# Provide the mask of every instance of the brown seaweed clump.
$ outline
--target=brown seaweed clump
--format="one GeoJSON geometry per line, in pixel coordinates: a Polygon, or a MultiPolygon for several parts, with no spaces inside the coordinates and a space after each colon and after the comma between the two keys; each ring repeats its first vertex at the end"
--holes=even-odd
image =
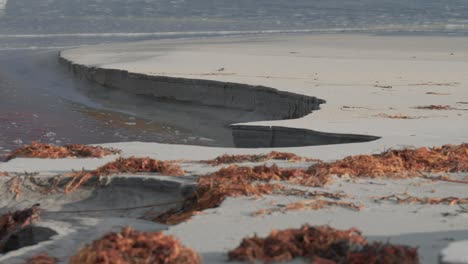
{"type": "Polygon", "coordinates": [[[393,195],[382,197],[377,197],[375,201],[390,201],[394,202],[398,204],[428,204],[435,205],[442,204],[451,206],[456,205],[463,205],[468,204],[468,198],[448,197],[437,198],[429,197],[419,197],[413,196],[406,194],[401,195],[393,195]]]}
{"type": "Polygon", "coordinates": [[[71,175],[73,178],[67,185],[65,189],[66,194],[72,192],[81,186],[92,177],[105,176],[121,173],[141,173],[143,172],[152,173],[156,172],[171,176],[183,176],[185,173],[178,165],[168,162],[147,158],[139,158],[131,157],[129,158],[118,158],[117,160],[108,163],[92,171],[75,172],[71,175]]]}
{"type": "Polygon", "coordinates": [[[59,260],[56,258],[50,256],[46,253],[42,253],[42,254],[37,255],[27,261],[26,264],[55,264],[59,263],[59,260]]]}
{"type": "Polygon", "coordinates": [[[160,232],[140,232],[128,227],[117,233],[110,233],[99,239],[94,241],[91,245],[87,245],[83,248],[74,256],[70,259],[70,264],[93,264],[97,263],[106,264],[116,263],[123,264],[144,264],[148,263],[157,264],[177,264],[181,263],[194,264],[198,264],[202,262],[198,254],[191,249],[183,246],[177,239],[172,236],[166,236],[160,232]]]}
{"type": "Polygon", "coordinates": [[[129,158],[119,158],[102,166],[95,170],[96,174],[101,176],[119,173],[135,173],[148,172],[146,173],[156,172],[161,173],[166,175],[177,176],[181,176],[186,173],[177,165],[170,162],[162,161],[149,158],[141,158],[131,157],[129,158]]]}
{"type": "Polygon", "coordinates": [[[338,161],[326,163],[320,162],[311,166],[307,170],[301,169],[282,169],[275,165],[271,166],[242,167],[232,166],[223,168],[216,172],[199,178],[194,194],[186,199],[182,207],[173,208],[156,217],[154,221],[170,224],[177,224],[188,219],[199,211],[217,207],[228,197],[249,196],[259,196],[281,191],[287,191],[283,185],[269,183],[273,181],[281,181],[313,187],[322,187],[332,182],[334,174],[339,177],[347,176],[351,178],[359,178],[364,177],[401,179],[415,177],[425,177],[423,173],[437,173],[464,172],[468,171],[468,143],[456,146],[450,145],[434,148],[429,148],[390,150],[380,154],[351,156],[338,161]]]}
{"type": "Polygon", "coordinates": [[[414,107],[415,109],[426,110],[453,110],[455,109],[448,105],[429,105],[425,106],[420,106],[414,107]]]}
{"type": "Polygon", "coordinates": [[[424,117],[416,116],[410,116],[402,114],[391,115],[382,113],[376,116],[385,118],[394,119],[419,119],[424,117]]]}
{"type": "Polygon", "coordinates": [[[42,158],[56,159],[65,158],[100,158],[106,156],[120,153],[120,151],[118,150],[100,147],[83,145],[77,144],[73,144],[62,146],[58,146],[37,142],[32,142],[31,145],[26,145],[22,148],[15,150],[14,152],[7,156],[6,161],[10,160],[17,157],[42,158]]]}
{"type": "Polygon", "coordinates": [[[229,252],[228,256],[230,260],[249,262],[262,261],[266,263],[290,261],[296,258],[306,258],[318,263],[348,263],[357,264],[366,263],[371,264],[384,263],[388,264],[393,263],[414,264],[419,263],[417,249],[404,246],[375,243],[371,244],[362,236],[360,231],[356,229],[343,230],[339,230],[326,226],[322,226],[314,227],[306,225],[298,229],[276,230],[272,232],[269,236],[262,238],[256,236],[243,239],[239,247],[229,252]]]}
{"type": "Polygon", "coordinates": [[[307,200],[296,202],[291,203],[278,207],[266,209],[262,209],[251,214],[252,216],[256,216],[269,215],[273,213],[279,212],[284,213],[292,211],[314,210],[318,210],[331,207],[331,206],[335,206],[355,211],[361,211],[365,206],[349,202],[335,201],[326,200],[318,199],[311,199],[307,200]]]}
{"type": "Polygon", "coordinates": [[[313,159],[302,157],[292,153],[280,152],[273,151],[267,154],[251,155],[228,155],[226,154],[218,157],[212,160],[203,161],[201,162],[209,164],[215,166],[226,164],[249,162],[257,163],[258,162],[264,162],[270,160],[284,160],[292,162],[309,161],[318,161],[317,159],[313,159]]]}
{"type": "Polygon", "coordinates": [[[423,173],[443,173],[468,172],[468,143],[458,145],[445,145],[441,147],[394,150],[389,150],[381,154],[369,155],[359,155],[347,157],[338,161],[327,163],[321,163],[314,165],[309,168],[308,173],[314,175],[314,177],[324,177],[332,175],[343,176],[348,176],[352,178],[362,177],[379,178],[386,178],[401,179],[422,176],[423,173]]]}
{"type": "MultiPolygon", "coordinates": [[[[196,189],[192,196],[186,198],[181,208],[177,207],[169,210],[156,217],[154,221],[170,224],[177,224],[186,220],[198,212],[206,209],[218,207],[228,197],[251,196],[260,196],[267,194],[278,193],[282,191],[286,191],[283,185],[276,183],[269,183],[272,181],[286,181],[305,176],[305,171],[301,169],[282,169],[274,165],[270,167],[265,166],[249,167],[243,167],[231,166],[220,170],[207,176],[203,176],[198,179],[196,189]]],[[[323,185],[324,183],[317,179],[316,185],[323,185]]]]}

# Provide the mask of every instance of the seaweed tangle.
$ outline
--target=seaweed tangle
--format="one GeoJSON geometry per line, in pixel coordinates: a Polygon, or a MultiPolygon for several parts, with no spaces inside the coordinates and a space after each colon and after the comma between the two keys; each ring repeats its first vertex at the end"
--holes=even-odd
{"type": "Polygon", "coordinates": [[[192,264],[197,264],[202,263],[198,254],[191,249],[184,246],[173,236],[166,236],[160,232],[142,232],[136,231],[128,227],[117,233],[110,233],[105,235],[100,239],[96,240],[90,245],[86,245],[74,256],[70,259],[70,264],[93,264],[97,263],[108,264],[114,263],[125,264],[144,264],[148,263],[161,264],[177,264],[181,263],[192,264]]]}
{"type": "Polygon", "coordinates": [[[206,209],[218,207],[227,197],[250,196],[262,196],[262,195],[289,191],[282,185],[270,181],[280,181],[314,187],[322,187],[334,181],[332,176],[355,178],[367,177],[374,178],[399,179],[418,177],[426,177],[423,173],[435,173],[464,172],[468,171],[468,144],[457,145],[446,145],[441,147],[397,150],[390,150],[380,154],[351,156],[334,162],[319,162],[306,169],[282,169],[275,165],[271,166],[242,167],[230,166],[208,175],[199,177],[194,194],[187,197],[182,206],[171,209],[155,217],[154,221],[170,224],[177,224],[186,220],[198,212],[206,209]]]}
{"type": "Polygon", "coordinates": [[[202,161],[202,163],[206,163],[215,166],[226,164],[249,162],[257,163],[258,162],[264,162],[270,160],[284,160],[292,162],[299,162],[303,161],[312,162],[316,162],[320,160],[302,157],[292,153],[280,152],[273,151],[267,154],[249,155],[226,155],[228,154],[223,155],[211,160],[202,161]]]}
{"type": "Polygon", "coordinates": [[[118,150],[100,147],[82,145],[78,144],[73,144],[62,146],[58,146],[37,142],[32,142],[31,145],[26,145],[22,148],[16,150],[7,156],[6,161],[10,160],[17,157],[42,158],[56,159],[65,158],[100,158],[105,156],[112,155],[120,153],[120,151],[118,150]]]}
{"type": "Polygon", "coordinates": [[[183,176],[185,173],[178,165],[168,162],[147,158],[139,158],[131,157],[129,158],[118,158],[117,160],[108,163],[92,171],[75,172],[71,174],[72,179],[65,188],[65,193],[71,193],[88,181],[91,177],[107,176],[112,174],[125,173],[139,173],[143,172],[152,173],[156,172],[172,176],[183,176]]]}
{"type": "Polygon", "coordinates": [[[343,230],[339,230],[326,226],[322,226],[314,227],[305,225],[298,229],[276,230],[271,232],[269,236],[262,238],[256,236],[243,239],[239,247],[229,252],[228,255],[230,260],[243,261],[253,263],[256,261],[262,261],[266,263],[290,261],[296,258],[305,258],[310,259],[315,263],[325,263],[330,264],[343,263],[358,264],[362,263],[375,264],[383,263],[390,264],[392,263],[413,264],[419,263],[417,249],[405,246],[376,243],[370,243],[362,236],[360,231],[356,229],[343,230]]]}

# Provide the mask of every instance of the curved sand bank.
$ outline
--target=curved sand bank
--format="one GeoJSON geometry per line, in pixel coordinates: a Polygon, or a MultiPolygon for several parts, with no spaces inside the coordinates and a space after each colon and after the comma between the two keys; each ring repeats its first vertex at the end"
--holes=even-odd
{"type": "MultiPolygon", "coordinates": [[[[462,103],[468,101],[468,44],[468,39],[427,37],[384,37],[333,35],[301,36],[287,35],[240,38],[228,38],[193,40],[159,41],[86,47],[63,52],[62,57],[80,65],[146,75],[252,85],[271,87],[280,91],[324,99],[328,102],[321,105],[321,109],[298,119],[256,122],[241,125],[260,126],[278,126],[340,134],[377,135],[382,139],[362,143],[312,146],[280,149],[308,157],[331,160],[354,154],[380,152],[386,149],[404,146],[430,146],[468,142],[468,107],[462,103]],[[453,110],[419,110],[412,107],[432,104],[452,106],[453,110]],[[389,119],[385,115],[405,115],[416,119],[389,119]]],[[[327,224],[337,228],[357,227],[373,240],[418,246],[421,263],[438,263],[440,250],[453,240],[466,240],[468,236],[466,213],[460,213],[458,206],[409,204],[401,205],[389,202],[375,202],[373,197],[407,193],[419,197],[466,197],[467,185],[421,179],[401,180],[362,179],[355,181],[341,179],[326,187],[309,189],[333,192],[343,192],[349,195],[347,201],[365,205],[364,210],[357,212],[336,206],[318,211],[299,211],[254,217],[249,214],[259,210],[298,201],[301,197],[271,195],[257,200],[245,197],[228,199],[218,208],[207,210],[186,222],[169,228],[166,232],[180,238],[184,244],[200,252],[206,263],[223,263],[227,259],[225,252],[238,246],[243,237],[257,234],[263,237],[273,229],[296,228],[302,224],[321,225],[327,224]]],[[[152,143],[125,143],[105,144],[122,150],[122,156],[148,156],[163,160],[197,160],[210,159],[225,153],[265,153],[271,149],[216,148],[152,143]]],[[[93,169],[116,157],[110,157],[103,159],[68,159],[62,160],[16,159],[0,165],[0,171],[37,171],[44,175],[66,172],[70,170],[93,169]]],[[[28,248],[7,254],[1,259],[13,263],[46,249],[47,243],[32,249],[28,248]]],[[[189,172],[188,180],[217,169],[207,165],[181,161],[183,169],[189,172]]],[[[278,162],[281,167],[305,167],[309,164],[278,162]]],[[[29,206],[32,201],[25,200],[18,204],[5,204],[4,207],[29,206]]],[[[128,223],[146,226],[152,223],[123,219],[128,223]]],[[[64,245],[71,253],[76,245],[64,245]]],[[[80,237],[81,245],[92,240],[80,237]]],[[[62,260],[66,261],[68,254],[64,252],[62,260]]],[[[137,193],[142,187],[134,186],[137,193]]],[[[153,228],[161,228],[157,223],[153,228]]]]}
{"type": "MultiPolygon", "coordinates": [[[[328,35],[310,36],[287,35],[255,37],[168,41],[157,41],[85,47],[62,52],[61,57],[76,74],[106,85],[145,94],[210,105],[235,107],[268,113],[270,119],[297,118],[290,120],[255,122],[236,126],[241,131],[253,132],[248,136],[237,137],[244,142],[250,138],[259,143],[258,148],[271,146],[260,140],[271,141],[273,133],[268,127],[280,127],[295,128],[334,134],[367,136],[371,139],[383,138],[377,141],[360,144],[367,152],[376,151],[401,145],[435,145],[464,142],[468,131],[466,110],[439,111],[419,110],[411,107],[426,105],[449,105],[454,108],[464,109],[466,105],[456,103],[467,97],[465,68],[468,68],[466,42],[465,38],[388,37],[328,35]],[[388,119],[385,115],[405,115],[416,119],[388,119]],[[319,99],[324,99],[328,103],[320,105],[322,109],[311,114],[306,114],[318,108],[319,99]],[[267,131],[258,131],[260,126],[267,127],[267,131]]],[[[286,144],[276,144],[282,148],[286,144]]],[[[332,147],[346,148],[341,145],[332,147]]]]}
{"type": "MultiPolygon", "coordinates": [[[[230,120],[244,121],[279,120],[301,118],[320,108],[325,101],[314,97],[280,90],[264,86],[220,81],[161,76],[155,76],[130,72],[126,70],[101,68],[77,63],[66,55],[61,55],[60,60],[76,77],[92,81],[104,86],[125,91],[132,94],[150,96],[156,99],[174,103],[195,106],[210,107],[211,111],[218,112],[223,109],[231,109],[231,111],[239,111],[238,117],[225,117],[230,120]],[[239,113],[248,113],[247,118],[239,113]]],[[[227,144],[228,147],[252,148],[269,147],[290,147],[361,142],[379,139],[375,136],[329,133],[323,133],[308,129],[296,129],[291,127],[271,126],[231,125],[232,131],[232,144],[227,144]]],[[[154,107],[158,107],[156,101],[154,107]]]]}

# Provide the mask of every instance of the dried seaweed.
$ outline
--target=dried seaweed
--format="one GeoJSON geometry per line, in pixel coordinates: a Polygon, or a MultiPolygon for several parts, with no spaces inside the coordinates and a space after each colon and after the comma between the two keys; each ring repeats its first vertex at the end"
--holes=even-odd
{"type": "Polygon", "coordinates": [[[59,263],[59,260],[57,258],[49,256],[47,253],[44,253],[37,255],[27,261],[26,264],[55,264],[59,263]]]}
{"type": "Polygon", "coordinates": [[[70,259],[70,264],[92,264],[97,263],[108,264],[112,263],[127,264],[144,264],[148,263],[161,264],[177,264],[181,263],[194,264],[203,263],[198,254],[191,249],[183,246],[178,240],[171,236],[166,236],[160,232],[142,232],[136,231],[128,227],[117,233],[109,233],[102,238],[93,242],[92,245],[87,245],[83,248],[74,256],[70,259]]]}
{"type": "Polygon", "coordinates": [[[424,117],[416,116],[410,116],[401,114],[393,115],[385,114],[383,113],[376,116],[385,118],[394,119],[420,119],[424,117]]]}
{"type": "Polygon", "coordinates": [[[336,206],[356,211],[361,211],[364,207],[363,205],[359,205],[349,202],[333,201],[317,199],[311,199],[309,200],[301,201],[279,206],[279,207],[267,209],[262,209],[251,214],[252,216],[256,216],[267,215],[277,212],[285,213],[289,211],[315,210],[327,208],[334,206],[336,206]]]}
{"type": "MultiPolygon", "coordinates": [[[[223,168],[216,172],[209,175],[200,177],[198,180],[196,189],[193,195],[187,198],[182,207],[170,209],[153,219],[155,221],[170,224],[177,224],[188,219],[197,212],[203,210],[217,207],[224,201],[226,197],[251,196],[260,196],[265,194],[280,193],[286,194],[288,192],[287,188],[280,184],[269,183],[272,181],[287,181],[294,182],[297,178],[301,179],[307,176],[304,169],[282,169],[274,165],[269,167],[264,165],[253,167],[242,167],[232,166],[223,168]]],[[[321,182],[321,178],[316,178],[308,182],[312,185],[322,186],[328,182],[321,182]]]]}
{"type": "Polygon", "coordinates": [[[217,166],[223,164],[241,163],[246,162],[264,162],[270,160],[284,160],[292,162],[309,161],[317,161],[319,160],[302,157],[292,153],[280,152],[273,151],[267,154],[253,155],[226,155],[228,154],[223,155],[211,160],[202,161],[202,163],[206,163],[213,166],[217,166]]]}
{"type": "Polygon", "coordinates": [[[9,176],[9,173],[5,172],[0,172],[0,177],[5,176],[9,176]]]}
{"type": "Polygon", "coordinates": [[[374,87],[379,88],[387,89],[391,89],[394,87],[390,85],[374,85],[374,87]]]}
{"type": "Polygon", "coordinates": [[[348,176],[354,178],[360,177],[383,178],[390,178],[399,179],[415,177],[424,177],[423,173],[443,173],[468,172],[468,144],[462,144],[460,145],[446,145],[441,147],[395,150],[390,150],[380,154],[351,156],[335,162],[327,163],[320,163],[313,165],[308,169],[307,173],[316,177],[326,178],[332,175],[343,176],[348,176]]]}
{"type": "Polygon", "coordinates": [[[358,229],[339,230],[326,226],[313,227],[306,225],[298,229],[290,229],[279,231],[273,231],[267,238],[260,238],[256,236],[248,238],[244,238],[239,247],[229,252],[228,255],[230,260],[243,261],[247,261],[253,264],[257,259],[266,263],[285,261],[289,261],[301,257],[311,259],[315,263],[350,263],[354,264],[363,263],[373,264],[382,263],[397,263],[414,264],[418,263],[418,258],[417,249],[404,246],[390,245],[377,243],[369,244],[358,229]]]}
{"type": "Polygon", "coordinates": [[[392,201],[398,204],[432,204],[430,205],[440,204],[451,205],[449,206],[468,204],[468,198],[448,197],[439,198],[427,197],[422,198],[413,196],[406,194],[401,195],[393,195],[382,197],[378,197],[374,200],[379,201],[392,201]]]}
{"type": "Polygon", "coordinates": [[[448,176],[439,176],[435,177],[427,176],[427,175],[423,177],[426,179],[428,179],[434,181],[443,181],[455,183],[468,184],[468,179],[466,180],[461,180],[453,179],[448,176]]]}
{"type": "Polygon", "coordinates": [[[232,166],[223,168],[216,172],[199,178],[196,189],[193,195],[187,198],[181,207],[173,208],[152,219],[155,221],[170,224],[177,224],[188,219],[198,211],[218,207],[226,197],[251,196],[260,196],[264,194],[285,194],[293,192],[282,185],[269,183],[273,181],[286,181],[290,183],[316,187],[322,187],[332,182],[334,174],[339,177],[347,176],[353,178],[365,177],[402,179],[413,177],[425,177],[423,173],[433,173],[464,172],[468,171],[468,143],[456,146],[450,145],[431,149],[427,148],[396,150],[390,150],[380,154],[351,156],[341,160],[328,163],[320,162],[311,166],[306,170],[302,169],[282,169],[275,165],[271,166],[242,167],[232,166]]]}
{"type": "Polygon", "coordinates": [[[63,158],[100,158],[109,155],[117,154],[121,151],[118,150],[100,147],[82,145],[78,144],[74,144],[62,146],[58,146],[36,142],[32,142],[31,145],[26,145],[22,148],[16,150],[12,153],[7,156],[6,161],[10,160],[17,157],[44,158],[56,159],[63,158]]]}
{"type": "Polygon", "coordinates": [[[429,105],[425,106],[418,106],[414,107],[415,109],[426,110],[453,110],[455,109],[448,105],[429,105]]]}
{"type": "Polygon", "coordinates": [[[106,176],[119,173],[127,173],[156,172],[171,176],[183,176],[185,173],[178,165],[168,162],[147,158],[138,158],[132,157],[130,158],[118,158],[117,160],[108,163],[92,171],[73,172],[71,176],[74,178],[67,184],[65,190],[66,194],[72,192],[88,181],[91,177],[106,176]]]}
{"type": "Polygon", "coordinates": [[[423,82],[425,83],[421,83],[409,84],[409,86],[456,86],[460,84],[461,83],[455,82],[440,83],[432,82],[423,82]]]}
{"type": "Polygon", "coordinates": [[[273,194],[292,196],[306,197],[321,198],[326,198],[335,200],[339,200],[343,198],[349,198],[349,195],[346,194],[342,192],[337,192],[339,193],[333,192],[315,191],[299,190],[301,189],[291,188],[287,188],[285,187],[274,191],[273,194]]]}
{"type": "Polygon", "coordinates": [[[426,92],[426,94],[431,95],[450,95],[450,93],[446,93],[434,92],[426,92]]]}
{"type": "Polygon", "coordinates": [[[3,244],[10,235],[23,228],[30,225],[34,222],[39,220],[40,216],[40,208],[38,203],[30,208],[9,213],[0,216],[0,250],[3,246],[3,244]]]}
{"type": "Polygon", "coordinates": [[[341,110],[348,109],[359,109],[374,110],[366,107],[354,106],[347,106],[345,105],[341,107],[341,110]]]}
{"type": "Polygon", "coordinates": [[[153,159],[149,158],[141,158],[131,157],[129,158],[119,158],[112,162],[106,164],[100,167],[95,172],[100,175],[108,175],[117,173],[121,173],[156,172],[162,173],[166,175],[176,176],[180,176],[186,173],[177,165],[172,163],[153,159]]]}

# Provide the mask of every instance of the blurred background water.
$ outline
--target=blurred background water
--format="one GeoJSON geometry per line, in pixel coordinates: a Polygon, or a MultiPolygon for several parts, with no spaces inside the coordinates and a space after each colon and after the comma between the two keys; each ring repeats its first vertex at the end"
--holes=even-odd
{"type": "Polygon", "coordinates": [[[343,30],[394,31],[466,32],[468,24],[468,3],[464,0],[308,0],[258,0],[254,1],[246,0],[0,0],[0,9],[4,9],[0,22],[2,26],[0,30],[1,34],[42,34],[67,33],[138,32],[193,31],[297,29],[343,30]]]}
{"type": "MultiPolygon", "coordinates": [[[[149,112],[146,116],[130,106],[141,102],[141,98],[129,100],[128,105],[117,110],[118,106],[107,103],[117,98],[107,96],[105,90],[93,97],[89,97],[89,85],[77,82],[57,64],[58,50],[83,45],[152,39],[243,34],[254,34],[262,32],[311,32],[391,34],[428,34],[464,36],[468,34],[468,1],[464,0],[248,0],[0,0],[0,155],[24,143],[36,140],[61,144],[66,143],[89,143],[136,140],[207,145],[224,145],[215,139],[206,138],[199,130],[174,126],[170,120],[151,120],[149,112]]],[[[211,117],[201,114],[198,126],[209,125],[211,117]]]]}

